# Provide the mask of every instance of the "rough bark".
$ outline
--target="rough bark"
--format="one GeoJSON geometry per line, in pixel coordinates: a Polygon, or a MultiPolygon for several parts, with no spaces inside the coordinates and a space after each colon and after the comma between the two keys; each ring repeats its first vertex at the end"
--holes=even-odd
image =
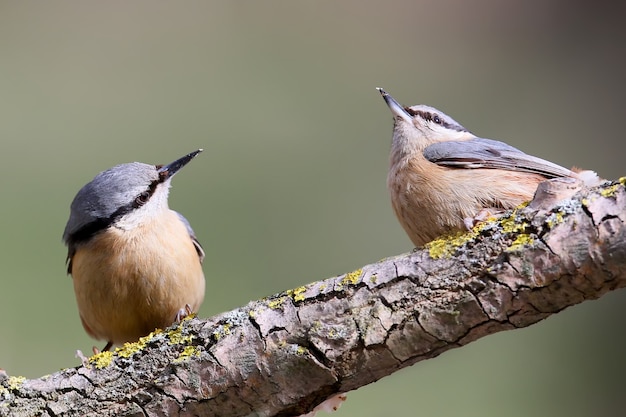
{"type": "Polygon", "coordinates": [[[626,180],[591,190],[584,190],[560,203],[554,202],[563,197],[549,186],[530,205],[496,221],[487,222],[465,235],[436,241],[423,249],[377,262],[350,273],[277,294],[207,320],[192,319],[117,350],[114,354],[95,356],[87,365],[69,369],[39,379],[25,380],[0,374],[0,415],[122,415],[285,416],[305,413],[333,394],[354,390],[410,365],[495,332],[525,327],[575,304],[599,297],[609,291],[626,286],[626,180]]]}

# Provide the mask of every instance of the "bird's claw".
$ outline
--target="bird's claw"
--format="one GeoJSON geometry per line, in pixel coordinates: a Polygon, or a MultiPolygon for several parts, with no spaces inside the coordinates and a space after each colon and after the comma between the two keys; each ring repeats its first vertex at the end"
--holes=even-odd
{"type": "Polygon", "coordinates": [[[179,322],[183,320],[185,318],[193,314],[193,310],[189,304],[186,304],[183,308],[179,309],[175,317],[175,322],[179,322]]]}

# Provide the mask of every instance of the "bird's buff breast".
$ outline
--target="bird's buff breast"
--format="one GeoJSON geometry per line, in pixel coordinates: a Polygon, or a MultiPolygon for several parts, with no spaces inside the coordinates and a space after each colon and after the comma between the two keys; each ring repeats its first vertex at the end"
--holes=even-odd
{"type": "Polygon", "coordinates": [[[178,311],[187,304],[196,312],[204,298],[205,281],[199,259],[187,230],[174,212],[168,212],[170,222],[161,221],[157,227],[153,224],[144,224],[129,230],[123,230],[112,227],[99,234],[77,250],[72,260],[72,276],[81,320],[86,331],[94,338],[119,343],[136,340],[157,328],[162,328],[172,324],[178,311]]]}
{"type": "Polygon", "coordinates": [[[413,243],[419,247],[432,240],[445,234],[466,230],[463,219],[475,217],[482,209],[511,209],[522,203],[531,199],[538,183],[543,179],[539,176],[510,171],[487,169],[449,169],[415,158],[407,163],[393,165],[389,172],[388,183],[394,212],[413,243]]]}

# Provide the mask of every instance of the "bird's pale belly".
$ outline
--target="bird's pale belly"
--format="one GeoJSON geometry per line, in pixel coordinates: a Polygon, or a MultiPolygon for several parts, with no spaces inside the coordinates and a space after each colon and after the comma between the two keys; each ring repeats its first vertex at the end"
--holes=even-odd
{"type": "Polygon", "coordinates": [[[400,223],[413,243],[420,247],[436,238],[446,234],[467,230],[465,219],[471,220],[483,210],[493,211],[494,214],[502,210],[511,209],[526,201],[531,200],[539,182],[545,180],[542,176],[503,170],[498,176],[491,175],[493,170],[464,170],[433,167],[437,180],[433,180],[417,168],[413,167],[409,170],[391,170],[388,179],[388,184],[391,194],[392,207],[400,223]]]}
{"type": "Polygon", "coordinates": [[[195,313],[204,299],[205,282],[200,260],[184,225],[179,221],[170,223],[169,230],[140,226],[130,231],[110,228],[95,237],[77,250],[72,260],[72,276],[80,317],[86,332],[96,339],[106,340],[116,344],[136,340],[157,328],[163,328],[172,324],[178,312],[188,304],[195,313]]]}

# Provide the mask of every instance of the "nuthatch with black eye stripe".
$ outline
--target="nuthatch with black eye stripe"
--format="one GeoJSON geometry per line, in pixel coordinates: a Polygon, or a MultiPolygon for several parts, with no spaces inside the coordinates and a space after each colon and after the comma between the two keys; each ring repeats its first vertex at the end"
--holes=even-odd
{"type": "Polygon", "coordinates": [[[188,222],[183,216],[168,208],[168,194],[172,177],[199,153],[201,148],[167,165],[152,165],[136,162],[119,165],[102,172],[78,192],[71,205],[71,212],[62,238],[68,247],[68,272],[72,277],[80,318],[85,331],[93,338],[107,341],[106,351],[113,345],[136,340],[157,328],[164,328],[192,312],[197,312],[204,298],[205,282],[202,266],[204,252],[188,222]]]}
{"type": "Polygon", "coordinates": [[[400,223],[413,243],[419,247],[442,235],[467,230],[486,213],[494,214],[515,207],[524,202],[531,200],[539,184],[547,179],[563,177],[578,179],[591,186],[602,182],[593,171],[573,171],[550,162],[527,154],[502,142],[477,137],[447,115],[434,108],[423,105],[404,107],[382,89],[378,89],[393,115],[394,125],[390,156],[390,166],[387,182],[394,211],[400,223]]]}

